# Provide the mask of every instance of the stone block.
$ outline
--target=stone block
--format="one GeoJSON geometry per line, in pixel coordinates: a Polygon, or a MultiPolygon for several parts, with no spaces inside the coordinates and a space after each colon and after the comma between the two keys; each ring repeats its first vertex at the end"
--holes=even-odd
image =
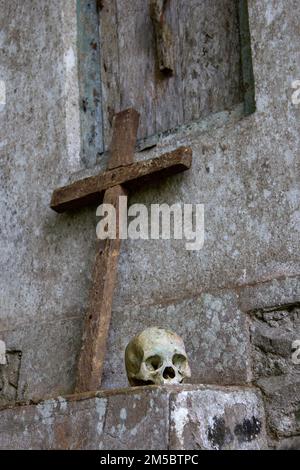
{"type": "Polygon", "coordinates": [[[300,433],[300,373],[292,374],[268,377],[258,380],[257,384],[260,388],[263,394],[265,402],[268,424],[273,433],[280,437],[287,437],[296,435],[300,433]]]}
{"type": "Polygon", "coordinates": [[[17,397],[19,381],[19,375],[22,355],[21,351],[6,351],[6,364],[0,364],[0,407],[16,401],[17,397]]]}
{"type": "Polygon", "coordinates": [[[114,310],[104,371],[103,386],[107,388],[116,388],[128,385],[124,364],[124,354],[127,343],[138,333],[150,326],[157,326],[172,330],[181,336],[184,341],[191,368],[191,383],[239,384],[248,382],[250,372],[249,355],[249,336],[247,316],[240,311],[237,304],[238,298],[236,293],[229,291],[213,293],[208,293],[170,304],[162,304],[144,307],[139,306],[114,310]]]}
{"type": "MultiPolygon", "coordinates": [[[[247,380],[246,335],[240,309],[231,305],[222,324],[220,314],[210,316],[192,300],[213,289],[232,288],[295,276],[299,271],[299,194],[298,173],[300,108],[292,104],[292,81],[299,78],[299,0],[284,0],[268,4],[261,0],[248,1],[257,104],[257,112],[243,120],[243,112],[223,112],[158,138],[156,147],[136,154],[136,159],[148,159],[181,145],[192,145],[194,154],[193,170],[150,188],[146,187],[131,195],[131,202],[158,203],[205,203],[205,244],[200,252],[187,252],[183,241],[125,241],[122,248],[105,380],[106,386],[114,387],[126,383],[122,356],[125,345],[136,331],[152,323],[172,324],[188,341],[196,380],[233,382],[247,380]],[[211,356],[210,350],[213,343],[217,345],[211,356]]],[[[19,399],[71,391],[74,381],[74,369],[81,338],[80,320],[86,308],[95,248],[95,208],[59,216],[51,212],[49,205],[52,190],[86,169],[81,155],[80,108],[78,76],[78,47],[76,2],[36,0],[24,0],[20,9],[20,0],[1,2],[0,26],[1,76],[6,88],[6,105],[1,111],[0,146],[0,208],[3,220],[1,227],[0,258],[5,269],[1,275],[0,330],[23,352],[19,399]]],[[[250,288],[246,308],[257,308],[257,291],[250,288]]],[[[276,287],[268,302],[268,306],[279,302],[276,287]]],[[[290,297],[288,284],[282,291],[281,299],[290,297]]],[[[104,169],[106,156],[100,156],[98,164],[104,169]]]]}
{"type": "Polygon", "coordinates": [[[54,400],[47,400],[36,405],[22,406],[1,411],[0,440],[0,449],[37,449],[41,450],[52,449],[68,449],[73,450],[78,449],[89,448],[93,449],[95,441],[102,432],[103,421],[106,408],[106,399],[94,397],[88,400],[78,400],[70,402],[62,398],[58,398],[54,400]]]}
{"type": "Polygon", "coordinates": [[[75,381],[75,375],[77,355],[81,344],[82,324],[82,318],[57,319],[54,323],[50,322],[42,321],[37,324],[25,325],[21,327],[1,333],[1,337],[5,339],[7,347],[10,351],[22,351],[22,360],[19,368],[18,389],[15,388],[14,393],[15,400],[26,401],[30,399],[38,400],[44,397],[63,395],[73,393],[75,381]]]}
{"type": "Polygon", "coordinates": [[[253,449],[264,448],[266,444],[265,437],[264,415],[260,395],[254,390],[246,388],[191,386],[163,387],[150,386],[57,398],[30,405],[17,406],[0,411],[0,449],[55,449],[150,450],[184,449],[219,449],[223,448],[240,449],[253,449]]]}
{"type": "Polygon", "coordinates": [[[294,437],[283,439],[277,443],[276,447],[275,445],[276,450],[300,450],[300,436],[296,437],[294,437]]]}
{"type": "Polygon", "coordinates": [[[42,402],[36,405],[21,406],[0,411],[0,449],[124,449],[168,449],[169,409],[169,395],[167,390],[155,388],[145,389],[116,391],[109,394],[101,393],[84,397],[59,398],[42,402]]]}
{"type": "Polygon", "coordinates": [[[253,373],[253,378],[261,389],[265,399],[268,423],[274,434],[280,436],[291,436],[300,432],[300,365],[295,362],[293,355],[293,345],[296,340],[300,340],[300,310],[297,304],[290,304],[288,308],[284,307],[273,310],[265,308],[252,314],[251,338],[253,373]]]}
{"type": "Polygon", "coordinates": [[[267,447],[264,412],[262,398],[255,390],[247,389],[216,389],[203,387],[203,390],[183,391],[171,395],[171,424],[170,445],[171,449],[194,450],[234,450],[263,449],[267,447]]]}
{"type": "Polygon", "coordinates": [[[133,389],[120,394],[109,394],[104,428],[103,433],[99,442],[99,447],[102,449],[126,450],[127,449],[155,450],[168,448],[169,418],[169,394],[168,390],[162,387],[145,387],[142,389],[133,389]]]}
{"type": "Polygon", "coordinates": [[[252,360],[253,368],[253,378],[258,379],[262,377],[293,374],[299,372],[300,374],[300,367],[293,362],[292,349],[294,341],[300,340],[300,308],[296,307],[290,307],[290,309],[281,309],[264,312],[257,312],[253,319],[251,327],[252,360]]]}
{"type": "Polygon", "coordinates": [[[294,277],[289,277],[281,279],[275,279],[271,281],[245,287],[239,291],[239,302],[241,310],[247,312],[252,312],[260,310],[265,311],[274,310],[280,306],[282,307],[292,305],[298,302],[300,305],[300,279],[299,275],[294,277]]]}

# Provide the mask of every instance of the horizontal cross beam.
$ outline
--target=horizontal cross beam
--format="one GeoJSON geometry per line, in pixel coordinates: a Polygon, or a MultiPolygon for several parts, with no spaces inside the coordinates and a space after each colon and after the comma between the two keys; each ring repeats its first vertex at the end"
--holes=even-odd
{"type": "Polygon", "coordinates": [[[185,147],[181,147],[173,151],[165,154],[160,157],[140,162],[136,162],[100,173],[99,175],[86,178],[55,190],[53,193],[51,201],[51,208],[57,212],[62,212],[75,209],[94,203],[99,203],[101,198],[106,190],[115,186],[120,185],[130,189],[138,186],[142,186],[147,182],[157,182],[158,179],[187,170],[191,167],[192,161],[192,149],[185,147]]]}

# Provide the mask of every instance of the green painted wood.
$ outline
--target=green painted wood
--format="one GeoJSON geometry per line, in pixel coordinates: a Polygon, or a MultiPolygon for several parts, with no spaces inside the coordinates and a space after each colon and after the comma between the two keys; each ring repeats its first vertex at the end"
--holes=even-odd
{"type": "Polygon", "coordinates": [[[98,9],[96,0],[77,0],[78,62],[79,91],[80,109],[81,141],[81,156],[83,164],[86,168],[91,167],[95,165],[100,154],[104,151],[103,128],[102,106],[103,102],[102,95],[101,77],[100,56],[99,29],[98,9]]]}

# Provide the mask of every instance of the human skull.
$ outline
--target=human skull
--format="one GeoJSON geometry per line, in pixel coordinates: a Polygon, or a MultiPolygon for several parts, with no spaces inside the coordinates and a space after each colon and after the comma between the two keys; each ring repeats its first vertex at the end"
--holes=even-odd
{"type": "Polygon", "coordinates": [[[151,327],[143,331],[130,341],[126,348],[125,355],[125,362],[128,379],[131,386],[148,385],[155,384],[159,385],[170,384],[178,384],[182,383],[184,379],[190,377],[191,374],[183,341],[178,335],[170,331],[156,327],[151,327]]]}

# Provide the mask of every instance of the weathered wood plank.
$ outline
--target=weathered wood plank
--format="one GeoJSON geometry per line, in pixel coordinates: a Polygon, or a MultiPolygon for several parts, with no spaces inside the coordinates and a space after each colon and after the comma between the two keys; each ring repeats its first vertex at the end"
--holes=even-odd
{"type": "Polygon", "coordinates": [[[141,114],[141,120],[138,133],[138,139],[155,133],[155,110],[156,106],[155,93],[155,41],[152,22],[150,16],[148,0],[117,0],[118,18],[119,55],[120,77],[120,97],[121,109],[128,107],[133,107],[141,114]]]}
{"type": "MultiPolygon", "coordinates": [[[[120,251],[119,227],[117,226],[117,239],[108,239],[104,241],[104,248],[100,248],[96,256],[92,278],[89,306],[86,316],[84,327],[84,331],[78,366],[76,387],[75,392],[77,393],[96,390],[100,388],[101,384],[102,372],[105,356],[107,339],[111,318],[111,311],[117,271],[119,251],[120,251]]],[[[119,197],[127,193],[122,187],[118,185],[106,191],[104,199],[105,203],[113,204],[116,209],[117,217],[117,224],[119,220],[118,209],[119,211],[119,197]]]]}
{"type": "Polygon", "coordinates": [[[100,202],[101,198],[106,190],[114,186],[122,184],[123,186],[132,188],[156,181],[160,178],[187,170],[191,167],[192,159],[192,152],[190,148],[186,147],[180,147],[174,151],[153,159],[141,162],[136,162],[124,167],[119,167],[115,169],[106,171],[96,176],[89,177],[73,183],[67,186],[58,189],[53,192],[51,203],[51,208],[57,212],[62,212],[80,207],[96,202],[100,202]]]}
{"type": "Polygon", "coordinates": [[[140,117],[138,112],[134,109],[128,109],[118,113],[114,118],[113,125],[113,132],[112,141],[110,149],[110,156],[108,164],[108,169],[113,169],[122,166],[130,165],[134,159],[134,153],[136,144],[136,140],[140,117]]]}
{"type": "MultiPolygon", "coordinates": [[[[102,371],[105,357],[107,340],[111,317],[111,312],[120,247],[119,230],[119,197],[128,193],[120,184],[106,189],[104,196],[104,203],[111,204],[116,208],[116,239],[108,239],[104,241],[104,248],[99,250],[96,256],[92,280],[89,307],[86,316],[81,350],[78,364],[76,390],[78,392],[97,390],[101,386],[102,371]]],[[[110,151],[109,168],[120,168],[133,162],[139,119],[139,115],[135,109],[127,109],[117,114],[113,121],[113,138],[110,151]]]]}
{"type": "Polygon", "coordinates": [[[174,71],[174,65],[175,57],[173,47],[174,39],[175,41],[174,35],[167,21],[165,21],[165,10],[169,3],[169,0],[150,0],[150,14],[153,24],[155,33],[156,53],[158,62],[158,66],[160,71],[167,76],[173,75],[174,71]]]}
{"type": "Polygon", "coordinates": [[[172,35],[172,52],[174,56],[173,61],[174,70],[172,76],[165,76],[157,70],[155,86],[156,102],[156,132],[159,133],[176,127],[183,124],[183,108],[182,75],[180,55],[179,24],[180,19],[179,16],[181,5],[180,0],[169,0],[166,4],[164,19],[172,35]]]}
{"type": "MultiPolygon", "coordinates": [[[[173,39],[174,67],[173,75],[168,77],[160,72],[157,61],[154,28],[150,17],[149,0],[102,0],[103,7],[100,14],[100,29],[102,49],[102,60],[111,73],[103,71],[103,98],[105,106],[105,135],[108,136],[111,123],[107,123],[108,115],[107,108],[115,111],[130,106],[135,108],[141,113],[141,121],[137,138],[142,139],[187,123],[201,119],[212,113],[231,108],[243,99],[242,95],[240,57],[240,45],[238,23],[238,0],[184,0],[170,0],[166,3],[165,20],[170,27],[173,39]]],[[[108,141],[105,136],[106,149],[108,141]]]]}
{"type": "Polygon", "coordinates": [[[99,11],[100,56],[101,64],[102,95],[103,99],[102,107],[103,121],[104,148],[107,149],[111,141],[113,120],[114,115],[121,110],[120,97],[120,81],[119,58],[118,26],[117,9],[117,0],[105,0],[100,2],[99,11]]]}
{"type": "Polygon", "coordinates": [[[104,148],[102,106],[101,75],[99,55],[100,46],[99,42],[97,9],[95,0],[88,2],[84,0],[77,0],[78,30],[78,74],[80,108],[81,146],[81,158],[85,167],[92,167],[96,164],[97,155],[103,152],[104,148]]]}

